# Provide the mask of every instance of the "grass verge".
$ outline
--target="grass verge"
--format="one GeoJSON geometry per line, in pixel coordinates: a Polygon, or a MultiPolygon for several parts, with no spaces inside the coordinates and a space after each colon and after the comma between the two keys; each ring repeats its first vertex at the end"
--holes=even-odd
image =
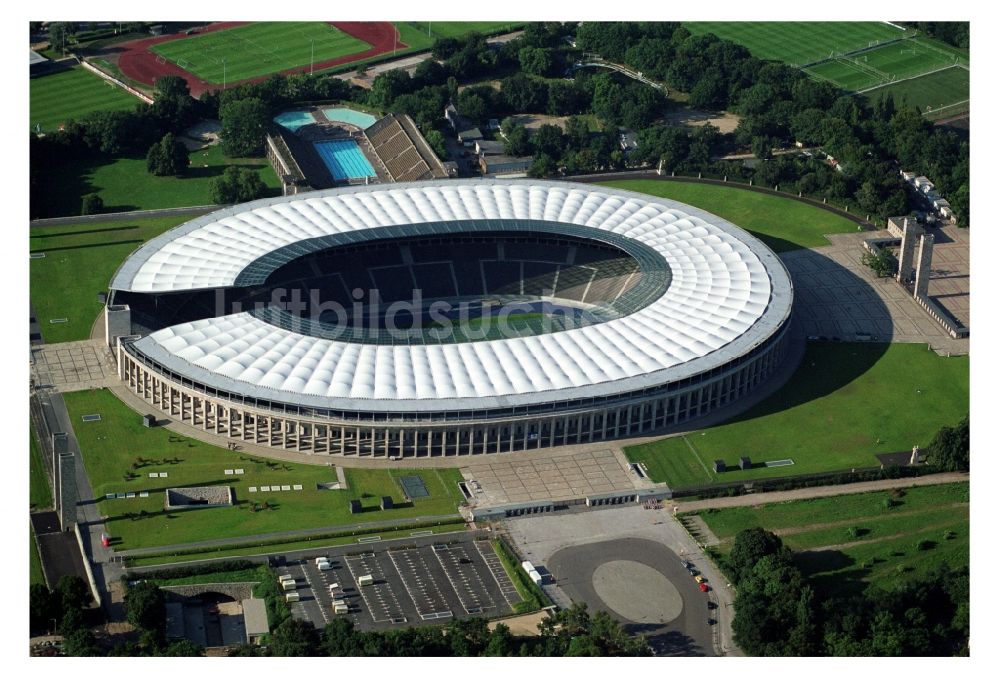
{"type": "Polygon", "coordinates": [[[29,430],[30,457],[29,474],[29,497],[31,510],[42,510],[49,509],[53,504],[52,491],[41,453],[41,448],[36,438],[33,430],[29,430]]]}
{"type": "Polygon", "coordinates": [[[925,446],[941,426],[955,424],[969,412],[969,357],[941,358],[921,344],[809,343],[801,366],[782,389],[731,421],[695,432],[625,448],[629,461],[645,463],[652,480],[677,488],[874,467],[881,464],[876,454],[907,451],[915,444],[925,446]],[[737,467],[741,456],[750,456],[754,468],[716,473],[711,469],[714,459],[724,460],[728,467],[737,467]],[[766,468],[762,462],[792,458],[794,465],[766,468]],[[920,405],[902,406],[898,402],[916,399],[920,405]]]}
{"type": "Polygon", "coordinates": [[[824,234],[857,232],[857,223],[836,214],[789,198],[720,185],[646,179],[608,181],[601,184],[609,187],[633,191],[677,200],[711,212],[751,232],[776,252],[830,245],[824,234]]]}
{"type": "Polygon", "coordinates": [[[533,612],[550,605],[550,601],[536,583],[531,580],[510,548],[502,538],[495,538],[491,540],[491,545],[498,556],[506,572],[523,600],[512,607],[512,614],[520,614],[533,612]]]}
{"type": "Polygon", "coordinates": [[[93,323],[102,307],[97,298],[98,293],[106,291],[112,276],[124,259],[141,244],[190,218],[185,215],[94,224],[86,223],[69,226],[34,227],[29,231],[31,253],[44,254],[44,258],[31,258],[29,266],[31,302],[46,343],[53,343],[88,339],[93,323]],[[54,324],[49,321],[61,318],[69,321],[54,324]]]}

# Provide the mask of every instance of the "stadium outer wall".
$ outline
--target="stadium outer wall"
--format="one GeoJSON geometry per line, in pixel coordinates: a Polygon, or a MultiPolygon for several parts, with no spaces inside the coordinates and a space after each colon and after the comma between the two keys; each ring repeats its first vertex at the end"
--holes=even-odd
{"type": "Polygon", "coordinates": [[[116,350],[119,376],[132,392],[173,419],[229,440],[312,454],[320,453],[338,456],[383,458],[394,456],[421,458],[481,455],[602,441],[657,432],[664,433],[733,404],[761,386],[782,364],[790,334],[790,315],[764,342],[726,364],[677,382],[604,399],[570,400],[532,407],[395,416],[376,421],[372,413],[306,409],[212,389],[171,373],[131,347],[131,338],[119,338],[116,350]]]}

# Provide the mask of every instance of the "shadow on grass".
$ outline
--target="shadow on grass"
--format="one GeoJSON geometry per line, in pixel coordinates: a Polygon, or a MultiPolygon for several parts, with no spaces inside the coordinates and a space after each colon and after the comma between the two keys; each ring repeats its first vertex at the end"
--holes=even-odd
{"type": "Polygon", "coordinates": [[[114,246],[128,244],[140,244],[145,240],[139,239],[131,240],[120,240],[87,244],[68,246],[42,248],[34,249],[32,253],[48,253],[60,251],[65,251],[104,247],[109,246],[114,246]]]}
{"type": "Polygon", "coordinates": [[[816,588],[822,590],[824,596],[850,597],[860,595],[868,585],[864,578],[866,570],[849,567],[856,565],[855,559],[839,550],[819,550],[794,553],[795,564],[816,588]]]}
{"type": "Polygon", "coordinates": [[[138,230],[139,226],[131,225],[133,226],[124,226],[85,230],[75,230],[71,232],[63,232],[47,234],[42,233],[30,235],[30,239],[42,239],[56,237],[62,237],[83,235],[92,234],[101,234],[118,231],[134,230],[138,230]]]}

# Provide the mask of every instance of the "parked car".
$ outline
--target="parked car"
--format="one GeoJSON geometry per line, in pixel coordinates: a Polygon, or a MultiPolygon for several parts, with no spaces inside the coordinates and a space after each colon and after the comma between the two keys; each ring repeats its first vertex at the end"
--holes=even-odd
{"type": "Polygon", "coordinates": [[[695,577],[695,581],[698,583],[702,583],[706,582],[706,580],[703,576],[699,575],[698,575],[696,576],[695,577]]]}
{"type": "Polygon", "coordinates": [[[704,583],[700,583],[699,586],[700,591],[707,593],[709,591],[709,587],[708,585],[704,583]]]}

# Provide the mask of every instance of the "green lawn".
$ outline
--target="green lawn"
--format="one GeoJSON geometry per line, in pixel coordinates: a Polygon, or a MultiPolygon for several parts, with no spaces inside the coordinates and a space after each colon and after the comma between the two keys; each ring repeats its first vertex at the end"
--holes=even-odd
{"type": "Polygon", "coordinates": [[[96,224],[86,223],[77,225],[34,228],[30,229],[30,250],[35,253],[44,253],[46,257],[30,259],[30,296],[45,342],[50,343],[87,339],[101,307],[96,294],[106,291],[113,274],[128,255],[145,241],[189,219],[186,215],[96,224]],[[69,322],[52,324],[50,319],[66,318],[69,322]]]}
{"type": "Polygon", "coordinates": [[[867,92],[865,95],[871,102],[885,94],[892,95],[897,108],[908,106],[916,106],[926,115],[933,118],[956,115],[968,109],[970,96],[969,83],[969,70],[956,66],[906,81],[893,84],[867,92]]]}
{"type": "Polygon", "coordinates": [[[40,218],[79,215],[83,195],[95,192],[103,199],[105,212],[114,212],[212,204],[211,183],[228,165],[238,165],[255,169],[269,189],[266,197],[280,195],[280,181],[265,158],[235,159],[226,157],[218,145],[189,153],[190,165],[183,177],[155,177],[147,171],[145,157],[113,158],[99,157],[68,161],[65,166],[41,178],[38,189],[47,196],[35,217],[40,218]]]}
{"type": "Polygon", "coordinates": [[[30,545],[29,546],[29,584],[45,584],[45,579],[34,535],[29,526],[30,545]]]}
{"type": "Polygon", "coordinates": [[[737,532],[747,528],[759,527],[776,532],[797,553],[797,561],[819,584],[833,588],[863,581],[890,586],[898,581],[933,569],[942,563],[952,567],[968,565],[969,483],[957,483],[903,489],[902,494],[882,491],[748,507],[702,510],[699,514],[709,527],[722,541],[719,550],[727,553],[737,532]],[[917,547],[923,539],[934,543],[925,549],[917,547]]]}
{"type": "Polygon", "coordinates": [[[900,38],[906,35],[903,31],[881,22],[685,22],[684,26],[694,35],[713,33],[717,36],[746,46],[753,55],[759,58],[782,61],[794,65],[799,65],[826,58],[836,52],[847,52],[872,46],[874,42],[900,38]]]}
{"type": "Polygon", "coordinates": [[[877,453],[908,451],[914,444],[926,445],[941,426],[957,424],[969,411],[969,357],[942,358],[918,344],[862,344],[816,342],[808,344],[801,366],[782,389],[732,421],[700,431],[626,448],[629,461],[645,463],[652,479],[675,488],[878,466],[877,453]],[[756,463],[789,458],[795,462],[790,466],[733,470],[717,475],[711,468],[713,459],[723,459],[731,468],[746,454],[756,463]],[[902,401],[912,402],[909,406],[898,405],[902,401]]]}
{"type": "Polygon", "coordinates": [[[828,245],[830,243],[822,235],[857,231],[857,225],[852,221],[828,211],[784,197],[718,185],[643,179],[609,181],[602,184],[610,187],[634,191],[677,200],[707,210],[748,230],[777,252],[828,245]]]}
{"type": "MultiPolygon", "coordinates": [[[[132,558],[128,564],[133,567],[172,564],[195,561],[204,561],[220,558],[245,557],[292,552],[302,550],[358,544],[359,535],[344,535],[340,536],[276,544],[241,547],[209,552],[154,555],[132,558]]],[[[422,526],[404,530],[386,530],[379,535],[382,541],[409,539],[416,534],[444,534],[466,530],[465,522],[430,527],[422,526]]]]}
{"type": "Polygon", "coordinates": [[[230,83],[265,75],[365,51],[371,47],[368,43],[353,37],[322,21],[304,22],[285,21],[281,22],[255,22],[247,25],[201,34],[161,43],[150,48],[154,52],[209,83],[222,85],[224,80],[230,83]]]}
{"type": "Polygon", "coordinates": [[[43,133],[57,130],[61,124],[72,118],[79,118],[87,113],[100,110],[131,110],[137,105],[147,105],[117,86],[112,85],[80,66],[30,80],[30,124],[33,131],[37,126],[43,133]]]}
{"type": "Polygon", "coordinates": [[[52,493],[41,453],[41,449],[33,430],[29,430],[30,454],[29,477],[29,487],[30,509],[35,510],[44,510],[52,507],[52,493]]]}
{"type": "Polygon", "coordinates": [[[457,469],[440,470],[397,467],[390,469],[346,469],[347,490],[317,490],[317,484],[337,481],[334,468],[324,465],[307,465],[261,459],[182,437],[162,428],[143,428],[140,417],[106,390],[68,393],[64,395],[93,489],[119,549],[198,542],[220,537],[233,537],[436,515],[455,515],[462,497],[457,485],[462,476],[457,469]],[[238,505],[227,508],[164,512],[164,487],[199,485],[226,484],[233,486],[238,505]],[[397,479],[409,475],[421,476],[431,495],[407,504],[397,479]],[[249,493],[250,486],[303,484],[303,491],[249,493]],[[105,500],[104,494],[149,491],[149,498],[105,500]],[[398,508],[384,512],[376,508],[380,496],[391,495],[398,508]],[[361,499],[364,512],[353,516],[347,511],[350,499],[361,499]],[[80,418],[89,413],[101,413],[102,421],[83,423],[80,418]],[[261,505],[266,501],[270,508],[251,513],[251,502],[261,505]],[[169,473],[166,479],[149,479],[150,471],[169,473]],[[245,475],[224,475],[224,469],[244,469],[245,475]],[[144,510],[148,513],[144,518],[128,517],[144,510]],[[129,471],[137,476],[127,480],[129,471]]]}

